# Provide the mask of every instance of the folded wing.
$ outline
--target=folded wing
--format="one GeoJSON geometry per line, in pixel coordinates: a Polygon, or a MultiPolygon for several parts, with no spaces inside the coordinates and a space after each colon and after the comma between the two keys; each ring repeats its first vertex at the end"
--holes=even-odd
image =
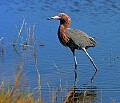
{"type": "MultiPolygon", "coordinates": [[[[71,41],[74,42],[75,45],[78,46],[78,49],[86,48],[87,50],[87,48],[96,46],[96,41],[91,37],[85,33],[79,30],[70,28],[66,28],[66,35],[68,35],[71,41]]],[[[70,48],[70,45],[69,46],[70,48]]],[[[72,46],[73,46],[73,45],[72,44],[72,46]]]]}

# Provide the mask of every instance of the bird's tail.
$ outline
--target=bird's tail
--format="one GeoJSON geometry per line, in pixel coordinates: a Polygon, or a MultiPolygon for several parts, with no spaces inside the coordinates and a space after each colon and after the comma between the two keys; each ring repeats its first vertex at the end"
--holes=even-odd
{"type": "Polygon", "coordinates": [[[93,47],[97,45],[96,40],[95,42],[94,38],[91,37],[89,38],[90,40],[91,47],[92,45],[93,47]]]}

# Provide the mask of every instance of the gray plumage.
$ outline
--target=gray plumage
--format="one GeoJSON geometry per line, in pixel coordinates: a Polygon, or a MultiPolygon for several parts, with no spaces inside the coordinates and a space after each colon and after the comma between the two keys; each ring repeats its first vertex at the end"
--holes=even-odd
{"type": "Polygon", "coordinates": [[[75,29],[70,28],[66,28],[66,35],[68,35],[72,43],[69,42],[68,45],[71,49],[72,46],[72,48],[79,49],[85,48],[86,49],[90,47],[92,47],[96,46],[96,41],[91,37],[82,31],[75,29]],[[74,45],[73,43],[74,41],[74,45]]]}

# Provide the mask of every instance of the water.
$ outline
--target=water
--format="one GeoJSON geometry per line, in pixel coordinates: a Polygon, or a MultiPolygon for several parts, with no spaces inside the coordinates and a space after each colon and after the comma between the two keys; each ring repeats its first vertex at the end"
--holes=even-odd
{"type": "MultiPolygon", "coordinates": [[[[49,88],[54,91],[58,91],[57,90],[60,84],[62,88],[62,96],[60,95],[58,96],[64,98],[66,89],[70,88],[74,82],[74,66],[73,59],[71,51],[67,48],[61,45],[57,37],[57,29],[59,25],[59,21],[51,20],[53,21],[47,21],[46,19],[52,16],[56,15],[60,12],[64,12],[70,16],[72,20],[71,27],[84,31],[90,35],[90,36],[94,37],[98,44],[95,48],[91,48],[87,50],[92,57],[99,69],[99,70],[95,76],[94,80],[92,84],[89,82],[91,78],[95,71],[94,67],[92,65],[87,57],[83,51],[76,50],[76,54],[78,63],[77,71],[78,81],[76,87],[79,88],[83,87],[84,85],[89,86],[93,85],[96,89],[96,98],[94,99],[94,103],[109,103],[113,100],[117,103],[120,103],[120,84],[119,80],[120,76],[120,69],[119,71],[120,63],[120,53],[119,42],[120,38],[119,34],[120,30],[119,26],[120,24],[120,1],[110,0],[85,0],[87,1],[81,0],[80,1],[66,0],[67,1],[61,0],[60,1],[54,0],[45,1],[43,0],[33,0],[35,1],[29,0],[30,1],[22,0],[5,0],[0,2],[0,37],[6,37],[0,41],[0,44],[4,43],[5,46],[4,51],[4,57],[1,51],[0,67],[0,80],[3,80],[10,84],[14,81],[14,78],[17,72],[18,65],[23,66],[22,76],[21,80],[24,81],[24,85],[32,90],[38,86],[37,81],[37,73],[34,64],[34,58],[32,49],[24,50],[19,45],[17,48],[18,53],[15,52],[11,43],[18,39],[18,33],[22,24],[23,19],[25,18],[26,25],[23,29],[21,35],[25,38],[23,38],[26,42],[26,27],[31,27],[35,25],[36,50],[37,58],[37,64],[39,71],[41,75],[41,92],[44,99],[50,97],[49,88]],[[39,46],[42,44],[43,46],[39,46]]],[[[37,90],[34,90],[34,91],[37,96],[37,90]]]]}

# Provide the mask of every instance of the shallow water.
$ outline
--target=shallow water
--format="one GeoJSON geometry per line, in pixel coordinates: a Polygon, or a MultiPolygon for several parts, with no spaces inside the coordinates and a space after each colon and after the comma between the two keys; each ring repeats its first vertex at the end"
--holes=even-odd
{"type": "MultiPolygon", "coordinates": [[[[35,24],[35,31],[37,62],[37,66],[39,70],[41,77],[41,91],[43,99],[48,98],[49,94],[49,86],[53,91],[57,91],[60,84],[62,89],[62,94],[59,94],[58,102],[65,96],[66,90],[72,86],[74,82],[74,66],[73,59],[71,51],[67,48],[61,45],[57,37],[57,30],[59,25],[59,21],[52,20],[48,22],[46,19],[52,16],[56,15],[60,12],[64,12],[70,16],[72,21],[71,26],[73,28],[79,29],[85,32],[91,36],[94,37],[98,44],[95,48],[91,48],[87,50],[95,62],[99,69],[99,70],[95,76],[93,83],[91,84],[90,80],[95,71],[94,67],[92,65],[87,57],[83,51],[76,50],[76,54],[78,63],[77,72],[77,83],[76,87],[81,89],[84,85],[88,86],[92,85],[97,88],[96,91],[96,97],[93,103],[108,103],[115,99],[115,103],[120,103],[120,84],[119,80],[120,76],[120,69],[119,71],[120,63],[120,53],[119,42],[120,38],[119,34],[120,30],[119,26],[120,24],[120,1],[110,0],[76,0],[77,1],[69,0],[65,0],[67,1],[61,0],[60,1],[54,0],[45,1],[43,0],[33,0],[35,1],[29,0],[30,1],[22,0],[5,0],[0,2],[0,37],[6,37],[0,41],[0,44],[4,43],[5,46],[4,51],[4,55],[2,55],[2,50],[0,55],[1,59],[0,60],[0,80],[3,80],[12,84],[13,81],[18,69],[18,65],[22,66],[23,69],[22,74],[22,78],[21,78],[24,82],[25,87],[30,87],[31,91],[38,86],[37,81],[37,73],[34,64],[34,58],[32,49],[23,50],[23,48],[19,46],[17,48],[18,54],[16,52],[11,44],[13,41],[17,40],[19,31],[22,24],[23,19],[25,18],[26,25],[23,29],[21,35],[25,38],[23,38],[26,42],[26,27],[31,27],[35,24]],[[100,99],[102,95],[102,100],[100,99]]],[[[38,95],[37,94],[37,90],[33,91],[38,95]]]]}

